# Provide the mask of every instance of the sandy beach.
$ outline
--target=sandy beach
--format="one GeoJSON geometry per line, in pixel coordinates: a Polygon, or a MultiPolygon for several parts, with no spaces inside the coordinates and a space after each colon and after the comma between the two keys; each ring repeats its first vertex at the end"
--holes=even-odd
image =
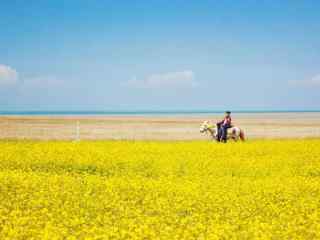
{"type": "MultiPolygon", "coordinates": [[[[127,140],[206,140],[210,137],[199,133],[199,126],[205,120],[218,121],[222,115],[198,115],[178,115],[156,116],[0,116],[0,139],[27,139],[50,140],[73,140],[78,138],[82,140],[122,139],[127,140]]],[[[233,114],[233,119],[234,125],[241,127],[245,132],[248,139],[292,138],[313,138],[320,137],[320,113],[241,113],[233,114]]]]}

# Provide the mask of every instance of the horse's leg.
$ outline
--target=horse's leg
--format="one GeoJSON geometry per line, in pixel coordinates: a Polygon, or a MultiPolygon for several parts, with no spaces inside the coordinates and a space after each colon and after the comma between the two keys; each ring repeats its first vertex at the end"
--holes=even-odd
{"type": "Polygon", "coordinates": [[[232,134],[231,137],[236,143],[237,140],[237,136],[234,134],[232,134]]]}
{"type": "Polygon", "coordinates": [[[217,140],[217,139],[213,131],[211,129],[210,131],[212,138],[212,140],[217,140]]]}
{"type": "Polygon", "coordinates": [[[239,139],[240,135],[240,131],[238,131],[235,129],[234,128],[232,135],[235,142],[237,142],[239,139]]]}
{"type": "Polygon", "coordinates": [[[239,141],[238,140],[237,136],[233,135],[235,136],[232,137],[235,142],[239,141]]]}
{"type": "Polygon", "coordinates": [[[213,130],[211,129],[209,130],[212,137],[212,140],[214,140],[218,141],[218,139],[213,130]]]}

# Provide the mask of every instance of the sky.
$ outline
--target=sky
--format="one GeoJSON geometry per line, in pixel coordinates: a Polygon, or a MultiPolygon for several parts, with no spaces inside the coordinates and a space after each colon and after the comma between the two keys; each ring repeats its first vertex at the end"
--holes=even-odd
{"type": "Polygon", "coordinates": [[[0,2],[0,111],[46,111],[57,110],[68,111],[97,110],[128,111],[142,110],[320,110],[320,1],[304,0],[262,1],[183,1],[167,0],[157,1],[59,0],[35,1],[12,0],[0,2]]]}

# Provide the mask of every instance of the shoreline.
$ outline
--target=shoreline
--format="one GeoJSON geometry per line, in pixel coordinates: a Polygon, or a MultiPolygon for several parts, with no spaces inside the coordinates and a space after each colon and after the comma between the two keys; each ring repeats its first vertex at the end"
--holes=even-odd
{"type": "MultiPolygon", "coordinates": [[[[135,111],[0,111],[0,117],[15,116],[32,116],[61,117],[78,116],[95,117],[99,116],[104,117],[112,116],[113,117],[127,117],[132,116],[147,117],[149,116],[154,117],[173,116],[171,117],[180,116],[188,116],[209,115],[224,114],[225,111],[219,110],[214,111],[204,110],[195,111],[181,110],[168,110],[158,111],[140,110],[135,111]]],[[[281,114],[316,113],[320,113],[320,110],[314,110],[309,110],[236,110],[232,111],[232,114],[281,114]]]]}

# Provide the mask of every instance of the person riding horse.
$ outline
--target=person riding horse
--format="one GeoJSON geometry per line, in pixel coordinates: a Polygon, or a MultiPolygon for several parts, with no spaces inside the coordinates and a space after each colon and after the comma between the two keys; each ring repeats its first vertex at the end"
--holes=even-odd
{"type": "Polygon", "coordinates": [[[226,110],[224,119],[216,124],[217,126],[218,132],[217,141],[222,142],[227,142],[227,129],[232,127],[231,111],[227,111],[226,110]]]}
{"type": "MultiPolygon", "coordinates": [[[[209,121],[206,120],[201,124],[199,129],[200,133],[210,133],[211,137],[215,140],[220,141],[222,138],[222,130],[220,130],[220,135],[219,133],[217,124],[213,124],[209,121]]],[[[245,141],[245,134],[243,130],[236,126],[231,126],[231,123],[230,125],[231,127],[230,130],[226,131],[226,139],[233,139],[234,141],[238,141],[239,139],[243,141],[245,141]]],[[[223,122],[222,120],[219,125],[220,127],[223,123],[223,122]]],[[[228,125],[225,125],[226,129],[228,129],[228,125]]],[[[222,128],[223,127],[219,128],[222,129],[222,128]]]]}

